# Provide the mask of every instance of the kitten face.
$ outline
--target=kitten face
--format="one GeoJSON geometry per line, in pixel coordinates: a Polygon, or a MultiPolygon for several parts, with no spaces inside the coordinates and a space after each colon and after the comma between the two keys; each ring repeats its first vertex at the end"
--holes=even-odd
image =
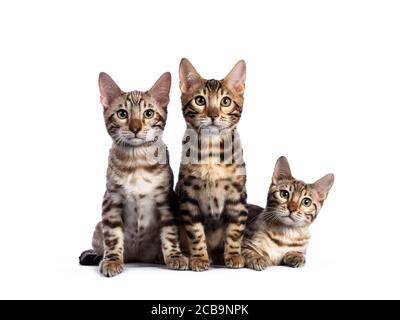
{"type": "Polygon", "coordinates": [[[294,180],[282,180],[276,185],[271,186],[269,193],[269,202],[268,207],[274,215],[278,221],[287,226],[298,226],[300,227],[310,225],[316,217],[322,205],[318,198],[316,192],[312,189],[311,185],[308,185],[301,181],[292,179],[294,180]]]}
{"type": "Polygon", "coordinates": [[[187,59],[182,59],[180,66],[180,86],[182,94],[181,101],[182,99],[183,113],[188,127],[196,130],[205,129],[216,130],[221,131],[225,129],[234,129],[240,119],[243,105],[243,101],[244,85],[246,73],[246,66],[244,61],[239,61],[225,79],[221,80],[206,80],[202,78],[187,59]]]}
{"type": "Polygon", "coordinates": [[[307,184],[302,181],[294,179],[291,174],[289,165],[286,158],[282,157],[277,162],[268,197],[267,212],[271,214],[272,219],[288,227],[305,227],[311,225],[317,216],[323,204],[334,181],[334,176],[331,174],[325,176],[313,184],[307,184]]]}
{"type": "Polygon", "coordinates": [[[101,96],[101,101],[104,107],[104,115],[107,131],[117,145],[138,147],[157,141],[162,135],[166,123],[167,115],[167,107],[169,100],[169,94],[171,82],[171,77],[169,73],[163,74],[150,90],[145,92],[135,91],[124,93],[117,85],[107,74],[101,73],[99,79],[99,84],[101,96]]]}

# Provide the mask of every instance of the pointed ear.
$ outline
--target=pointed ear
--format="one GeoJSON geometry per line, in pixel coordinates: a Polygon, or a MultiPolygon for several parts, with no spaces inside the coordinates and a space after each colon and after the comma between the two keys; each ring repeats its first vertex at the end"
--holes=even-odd
{"type": "Polygon", "coordinates": [[[291,179],[293,178],[291,172],[289,164],[287,158],[283,156],[281,156],[277,161],[274,172],[272,180],[273,184],[277,184],[280,181],[286,179],[291,179]]]}
{"type": "Polygon", "coordinates": [[[244,93],[246,76],[246,64],[244,60],[240,60],[225,78],[224,81],[226,85],[229,89],[237,94],[241,95],[244,93]]]}
{"type": "Polygon", "coordinates": [[[168,104],[170,99],[169,97],[171,85],[171,73],[167,72],[163,74],[160,77],[153,86],[148,92],[153,98],[161,107],[166,108],[168,104]]]}
{"type": "Polygon", "coordinates": [[[121,90],[111,77],[106,73],[102,71],[99,75],[99,85],[100,93],[101,95],[100,100],[104,108],[108,108],[115,99],[123,94],[122,90],[121,90]]]}
{"type": "Polygon", "coordinates": [[[334,175],[332,174],[327,174],[312,185],[313,188],[317,191],[321,201],[326,199],[331,188],[334,182],[334,175]]]}
{"type": "Polygon", "coordinates": [[[179,71],[180,83],[180,88],[182,93],[187,93],[192,87],[201,82],[202,78],[187,58],[183,58],[180,63],[179,71]]]}

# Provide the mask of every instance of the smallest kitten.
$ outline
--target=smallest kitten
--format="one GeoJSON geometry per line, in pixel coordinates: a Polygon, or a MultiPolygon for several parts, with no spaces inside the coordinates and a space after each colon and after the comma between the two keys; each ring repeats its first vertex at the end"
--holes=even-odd
{"type": "MultiPolygon", "coordinates": [[[[309,227],[317,216],[334,182],[334,174],[329,174],[312,184],[307,184],[292,177],[288,161],[284,156],[277,161],[268,195],[267,208],[262,211],[252,219],[245,233],[242,252],[246,260],[246,266],[257,271],[264,270],[267,266],[282,265],[297,268],[305,265],[305,255],[310,238],[309,227]]],[[[251,206],[249,211],[258,211],[257,207],[251,206]]]]}

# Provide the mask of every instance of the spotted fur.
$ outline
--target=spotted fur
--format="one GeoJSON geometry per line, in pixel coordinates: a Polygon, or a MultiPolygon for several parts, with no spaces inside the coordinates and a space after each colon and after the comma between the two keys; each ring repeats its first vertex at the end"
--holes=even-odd
{"type": "Polygon", "coordinates": [[[202,78],[187,59],[182,59],[180,67],[180,81],[182,108],[187,127],[183,142],[182,160],[180,168],[179,179],[176,188],[180,211],[190,256],[190,269],[197,271],[208,270],[210,263],[210,257],[214,264],[223,264],[231,268],[239,268],[244,266],[244,260],[241,254],[241,243],[248,213],[246,204],[247,198],[245,185],[246,181],[245,165],[243,161],[241,143],[236,127],[242,113],[244,88],[246,69],[244,61],[239,61],[224,80],[207,80],[202,78]]]}
{"type": "Polygon", "coordinates": [[[104,276],[111,277],[122,272],[124,262],[166,263],[171,269],[188,269],[188,260],[182,253],[179,244],[179,232],[174,212],[176,201],[173,189],[173,174],[169,164],[167,147],[162,141],[162,134],[166,123],[171,77],[169,73],[164,73],[151,89],[145,92],[135,91],[126,93],[121,91],[114,81],[106,73],[100,73],[99,83],[106,127],[113,140],[107,173],[107,186],[102,206],[102,220],[95,229],[92,244],[94,250],[84,252],[80,259],[81,264],[94,264],[99,262],[99,256],[103,256],[100,266],[100,271],[104,276]]]}
{"type": "Polygon", "coordinates": [[[330,174],[325,176],[313,184],[307,184],[292,177],[288,161],[285,157],[281,157],[277,162],[268,195],[267,207],[264,211],[253,207],[251,211],[260,211],[249,224],[243,243],[243,254],[246,260],[247,267],[260,271],[271,265],[283,265],[295,268],[302,267],[305,263],[306,250],[310,240],[309,227],[316,218],[334,182],[334,176],[330,174]]]}

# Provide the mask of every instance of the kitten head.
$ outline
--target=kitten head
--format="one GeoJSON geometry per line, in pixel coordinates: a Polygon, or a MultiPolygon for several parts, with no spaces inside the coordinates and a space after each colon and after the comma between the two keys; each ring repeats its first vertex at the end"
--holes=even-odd
{"type": "Polygon", "coordinates": [[[234,129],[240,119],[242,112],[246,73],[246,65],[243,60],[239,61],[228,75],[222,80],[207,80],[202,78],[190,62],[185,58],[181,60],[179,72],[180,78],[180,87],[182,94],[181,98],[184,117],[189,128],[197,130],[204,129],[216,129],[219,131],[226,129],[234,129]]]}
{"type": "Polygon", "coordinates": [[[167,106],[169,102],[169,95],[171,83],[171,76],[169,72],[163,74],[156,82],[151,89],[145,92],[136,91],[128,92],[123,92],[108,74],[102,72],[99,76],[99,85],[101,97],[101,102],[104,108],[104,114],[107,130],[110,135],[116,144],[124,146],[132,146],[137,147],[150,144],[158,140],[162,135],[166,123],[167,115],[167,106]]]}
{"type": "Polygon", "coordinates": [[[314,221],[323,205],[324,200],[326,199],[334,181],[334,174],[329,174],[312,184],[307,184],[302,181],[293,178],[291,172],[288,161],[284,156],[277,160],[271,186],[268,195],[267,212],[271,217],[271,221],[275,221],[289,227],[303,227],[308,226],[314,221]]]}

